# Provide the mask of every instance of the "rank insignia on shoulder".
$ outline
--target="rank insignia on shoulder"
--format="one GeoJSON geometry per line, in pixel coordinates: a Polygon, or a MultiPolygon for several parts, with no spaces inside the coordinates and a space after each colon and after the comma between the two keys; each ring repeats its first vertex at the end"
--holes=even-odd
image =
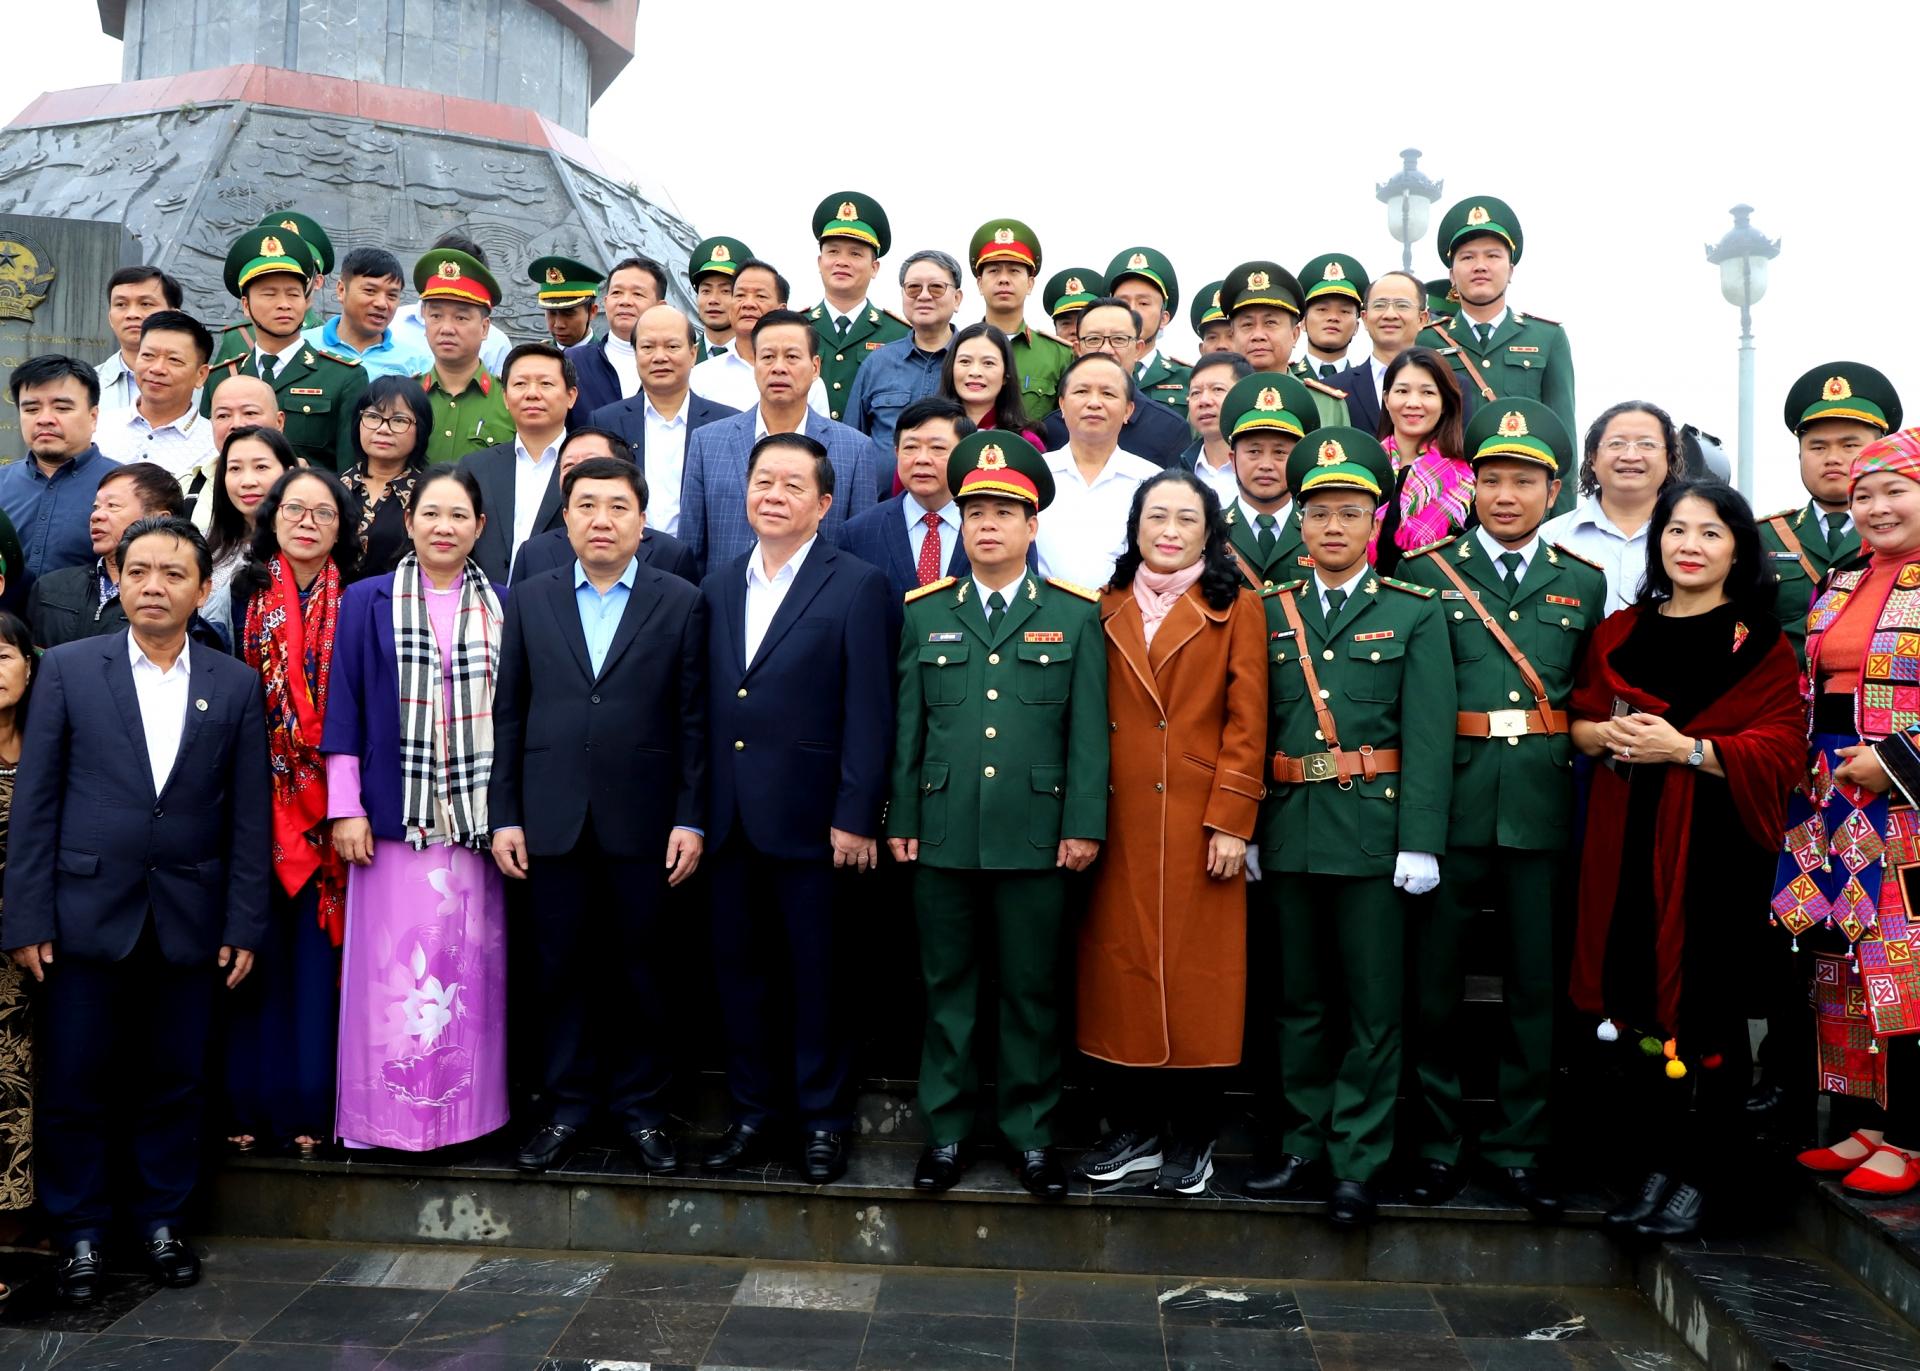
{"type": "Polygon", "coordinates": [[[1548,594],[1543,597],[1547,603],[1561,606],[1580,607],[1582,602],[1578,597],[1572,597],[1548,594]]]}
{"type": "Polygon", "coordinates": [[[931,643],[947,643],[964,641],[965,634],[956,631],[948,632],[933,632],[928,634],[927,641],[931,643]]]}
{"type": "Polygon", "coordinates": [[[1405,557],[1413,557],[1429,553],[1445,547],[1455,541],[1455,534],[1416,548],[1404,553],[1405,557]]]}
{"type": "Polygon", "coordinates": [[[1588,566],[1604,574],[1605,568],[1597,562],[1581,554],[1564,544],[1560,543],[1552,543],[1550,547],[1580,563],[1588,566]]]}
{"type": "Polygon", "coordinates": [[[1525,313],[1514,311],[1518,320],[1531,320],[1557,327],[1561,327],[1560,321],[1547,318],[1531,312],[1525,313]]]}
{"type": "Polygon", "coordinates": [[[1076,584],[1052,577],[1046,577],[1047,583],[1051,586],[1060,589],[1091,602],[1098,602],[1100,597],[1098,592],[1076,584]]]}
{"type": "Polygon", "coordinates": [[[1343,401],[1348,398],[1348,393],[1314,377],[1306,377],[1302,379],[1304,386],[1310,389],[1343,401]]]}
{"type": "Polygon", "coordinates": [[[1306,584],[1304,579],[1298,579],[1275,585],[1269,585],[1261,592],[1263,598],[1284,592],[1296,591],[1306,584]]]}
{"type": "Polygon", "coordinates": [[[1028,631],[1023,634],[1023,641],[1027,643],[1061,643],[1065,641],[1064,633],[1059,631],[1028,631]]]}
{"type": "Polygon", "coordinates": [[[1430,599],[1435,598],[1438,592],[1434,589],[1399,580],[1395,578],[1383,576],[1379,580],[1383,584],[1424,599],[1430,599]]]}
{"type": "Polygon", "coordinates": [[[1363,633],[1354,634],[1352,641],[1357,642],[1364,642],[1391,639],[1395,637],[1395,631],[1390,629],[1363,633]]]}
{"type": "Polygon", "coordinates": [[[948,576],[904,593],[903,598],[903,603],[911,603],[928,595],[947,588],[956,583],[957,578],[948,576]]]}

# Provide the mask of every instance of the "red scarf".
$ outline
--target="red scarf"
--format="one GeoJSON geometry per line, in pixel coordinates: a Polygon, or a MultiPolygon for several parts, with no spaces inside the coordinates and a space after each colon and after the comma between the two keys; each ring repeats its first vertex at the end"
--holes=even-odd
{"type": "MultiPolygon", "coordinates": [[[[1795,654],[1782,634],[1735,687],[1690,722],[1689,734],[1712,742],[1745,830],[1761,847],[1777,847],[1784,832],[1787,796],[1805,769],[1805,718],[1795,654]]],[[[1619,884],[1628,802],[1629,781],[1609,767],[1594,772],[1581,867],[1578,916],[1570,992],[1575,1007],[1597,1016],[1608,1013],[1603,990],[1607,942],[1619,884]]],[[[1654,840],[1656,1007],[1664,1037],[1675,1036],[1679,1012],[1686,911],[1684,904],[1695,774],[1691,767],[1670,765],[1659,803],[1654,840]]],[[[1573,694],[1571,713],[1575,719],[1597,723],[1610,717],[1615,696],[1645,713],[1662,714],[1667,704],[1619,678],[1608,658],[1629,637],[1643,609],[1633,605],[1603,620],[1590,644],[1573,694]]]]}

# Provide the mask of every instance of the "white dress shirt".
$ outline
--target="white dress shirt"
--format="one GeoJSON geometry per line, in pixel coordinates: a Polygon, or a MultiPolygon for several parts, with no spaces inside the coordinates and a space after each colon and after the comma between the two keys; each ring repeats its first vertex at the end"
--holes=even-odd
{"type": "Polygon", "coordinates": [[[1012,608],[1026,574],[1024,570],[1011,581],[1004,586],[990,586],[976,575],[971,578],[983,617],[989,613],[988,602],[993,593],[998,592],[1007,608],[1012,608]]]}
{"type": "Polygon", "coordinates": [[[121,464],[144,461],[162,466],[186,488],[197,470],[210,469],[216,456],[210,420],[202,418],[196,406],[157,426],[147,421],[136,405],[108,412],[103,408],[94,439],[102,454],[121,464]]]}
{"type": "Polygon", "coordinates": [[[1195,474],[1215,491],[1223,510],[1232,507],[1238,496],[1237,476],[1230,448],[1227,462],[1216,468],[1210,463],[1203,443],[1194,465],[1195,474]]]}
{"type": "Polygon", "coordinates": [[[1498,570],[1500,575],[1505,576],[1505,565],[1498,560],[1507,553],[1518,553],[1522,560],[1515,574],[1516,580],[1524,579],[1543,544],[1539,530],[1528,544],[1520,548],[1506,548],[1491,536],[1484,525],[1476,528],[1475,534],[1482,550],[1498,570]]]}
{"type": "Polygon", "coordinates": [[[748,666],[752,664],[781,605],[791,589],[808,554],[817,541],[817,534],[806,541],[770,579],[765,574],[761,546],[757,540],[748,558],[744,626],[744,659],[748,666]]]}
{"type": "Polygon", "coordinates": [[[1584,498],[1577,508],[1547,521],[1540,530],[1540,536],[1600,565],[1606,574],[1607,588],[1606,612],[1610,614],[1635,601],[1646,572],[1648,527],[1644,525],[1630,537],[1621,531],[1604,512],[1597,494],[1584,498]]]}
{"type": "Polygon", "coordinates": [[[604,355],[618,378],[622,399],[632,398],[641,389],[635,349],[631,339],[623,342],[609,332],[605,341],[604,355]]]}
{"type": "Polygon", "coordinates": [[[1111,578],[1116,558],[1124,551],[1127,518],[1136,488],[1163,470],[1158,464],[1117,448],[1091,483],[1082,477],[1069,444],[1044,456],[1056,486],[1055,498],[1040,518],[1037,546],[1040,573],[1091,589],[1103,588],[1111,578]]]}
{"type": "Polygon", "coordinates": [[[565,431],[536,456],[530,452],[519,435],[515,437],[513,536],[507,564],[511,565],[520,548],[533,533],[535,520],[548,485],[556,468],[559,448],[565,437],[565,431]]]}
{"type": "Polygon", "coordinates": [[[851,331],[852,326],[873,308],[869,299],[864,299],[851,310],[843,313],[830,303],[823,300],[822,306],[825,317],[823,321],[828,323],[831,329],[837,331],[841,321],[845,320],[847,324],[847,331],[851,331]]]}
{"type": "Polygon", "coordinates": [[[960,517],[957,502],[950,499],[937,511],[928,511],[912,496],[908,494],[900,503],[906,524],[911,558],[917,567],[927,532],[925,517],[929,512],[939,515],[941,534],[939,575],[946,575],[960,541],[960,517]]]}
{"type": "Polygon", "coordinates": [[[690,394],[683,394],[680,408],[671,420],[663,417],[648,397],[642,402],[645,438],[644,471],[649,495],[647,514],[648,526],[670,535],[678,534],[690,394]]]}
{"type": "Polygon", "coordinates": [[[1492,332],[1497,331],[1504,323],[1511,313],[1510,307],[1503,307],[1499,315],[1483,324],[1469,317],[1463,309],[1458,318],[1458,323],[1469,329],[1469,335],[1477,341],[1481,336],[1483,330],[1487,331],[1486,336],[1490,337],[1492,332]]]}
{"type": "Polygon", "coordinates": [[[273,380],[277,381],[295,353],[310,346],[304,336],[296,335],[292,342],[286,347],[276,353],[256,344],[254,351],[254,358],[257,372],[261,372],[264,359],[273,358],[274,366],[273,380]]]}
{"type": "MultiPolygon", "coordinates": [[[[135,404],[139,394],[136,380],[132,370],[126,363],[120,351],[116,350],[112,355],[95,368],[101,389],[99,407],[103,420],[110,410],[129,408],[135,404]]],[[[199,399],[197,390],[194,402],[196,409],[199,399]]]]}
{"type": "Polygon", "coordinates": [[[156,795],[163,790],[175,764],[183,736],[190,689],[190,644],[185,640],[172,667],[164,672],[146,655],[130,630],[127,635],[134,688],[141,716],[150,770],[156,795]]]}
{"type": "MultiPolygon", "coordinates": [[[[690,390],[705,399],[743,411],[758,406],[760,398],[752,362],[741,355],[738,339],[734,339],[724,353],[698,363],[691,373],[690,390]]],[[[823,416],[830,414],[825,385],[816,377],[808,392],[808,405],[823,416]]]]}
{"type": "Polygon", "coordinates": [[[1364,559],[1356,564],[1342,582],[1329,583],[1316,568],[1313,577],[1324,622],[1332,617],[1326,593],[1334,588],[1346,591],[1346,599],[1342,605],[1351,600],[1353,594],[1357,592],[1362,578],[1374,570],[1364,559]]]}

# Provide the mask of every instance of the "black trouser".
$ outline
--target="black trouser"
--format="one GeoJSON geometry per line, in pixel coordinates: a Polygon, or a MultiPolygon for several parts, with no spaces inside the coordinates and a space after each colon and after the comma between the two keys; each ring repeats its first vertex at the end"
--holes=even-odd
{"type": "Polygon", "coordinates": [[[853,1123],[849,1089],[852,1073],[852,1041],[845,1022],[839,976],[840,942],[833,896],[834,870],[830,861],[784,861],[755,852],[737,828],[717,852],[712,868],[712,947],[727,1047],[727,1074],[736,1122],[763,1128],[791,1104],[794,1119],[807,1131],[849,1132],[853,1123]]]}
{"type": "Polygon", "coordinates": [[[657,1128],[665,1124],[673,1067],[665,991],[667,952],[662,906],[665,887],[664,838],[657,856],[618,858],[603,851],[589,821],[571,853],[530,857],[531,919],[538,955],[539,1019],[545,1034],[544,1092],[553,1122],[582,1128],[600,1103],[624,1129],[657,1128]]]}
{"type": "Polygon", "coordinates": [[[1216,1140],[1220,1130],[1228,1068],[1129,1067],[1089,1057],[1101,1110],[1108,1128],[1158,1135],[1165,1145],[1176,1139],[1202,1144],[1216,1140]]]}
{"type": "Polygon", "coordinates": [[[1858,1129],[1882,1130],[1887,1144],[1920,1152],[1920,1037],[1906,1035],[1879,1039],[1886,1062],[1888,1104],[1884,1109],[1869,1100],[1833,1095],[1831,1107],[1832,1142],[1845,1138],[1858,1129]]]}
{"type": "Polygon", "coordinates": [[[1720,1066],[1710,1069],[1698,1060],[1687,1061],[1688,1074],[1678,1082],[1664,1075],[1665,1062],[1639,1055],[1637,1048],[1620,1047],[1614,1050],[1625,1060],[1626,1077],[1621,1099],[1622,1116],[1637,1135],[1644,1167],[1711,1191],[1713,1180],[1740,1175],[1737,1166],[1749,1142],[1744,1106],[1751,1082],[1752,1060],[1744,1023],[1714,1040],[1726,1042],[1720,1066]]]}
{"type": "Polygon", "coordinates": [[[223,975],[210,956],[204,965],[178,966],[163,960],[150,919],[131,955],[118,962],[86,960],[57,949],[41,992],[35,1045],[42,1072],[35,1099],[34,1172],[39,1199],[59,1242],[101,1241],[116,1209],[108,1174],[124,1172],[131,1185],[118,1207],[121,1216],[147,1233],[180,1223],[199,1175],[210,1026],[223,975]],[[121,1152],[130,1164],[115,1165],[121,1152]]]}

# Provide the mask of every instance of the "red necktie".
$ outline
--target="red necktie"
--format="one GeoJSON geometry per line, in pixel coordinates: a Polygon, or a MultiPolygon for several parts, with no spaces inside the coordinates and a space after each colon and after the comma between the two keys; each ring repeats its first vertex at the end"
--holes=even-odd
{"type": "Polygon", "coordinates": [[[919,585],[924,586],[940,579],[942,547],[940,529],[942,520],[937,512],[929,512],[922,516],[926,529],[918,559],[917,574],[919,585]]]}

